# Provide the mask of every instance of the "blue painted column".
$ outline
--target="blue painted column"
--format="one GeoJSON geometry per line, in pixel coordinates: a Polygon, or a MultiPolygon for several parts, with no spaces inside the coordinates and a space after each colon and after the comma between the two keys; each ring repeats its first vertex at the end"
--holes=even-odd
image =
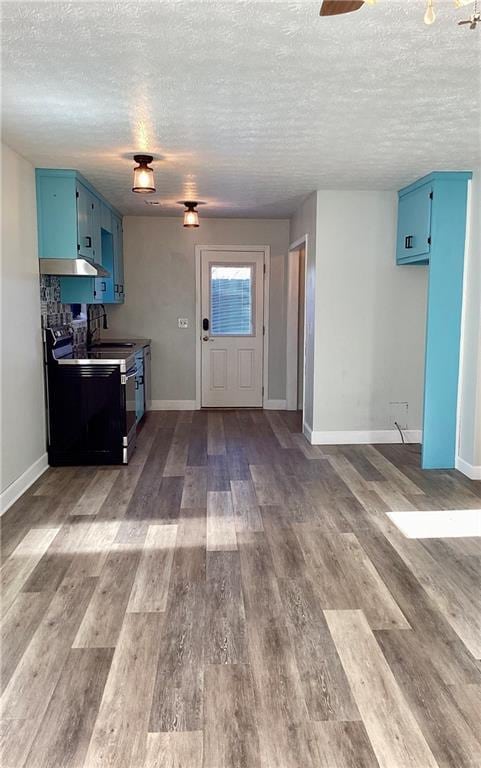
{"type": "Polygon", "coordinates": [[[464,263],[467,205],[467,174],[442,174],[434,183],[431,229],[431,254],[429,264],[428,300],[427,313],[423,437],[422,468],[454,468],[456,443],[458,386],[459,373],[464,263]]]}

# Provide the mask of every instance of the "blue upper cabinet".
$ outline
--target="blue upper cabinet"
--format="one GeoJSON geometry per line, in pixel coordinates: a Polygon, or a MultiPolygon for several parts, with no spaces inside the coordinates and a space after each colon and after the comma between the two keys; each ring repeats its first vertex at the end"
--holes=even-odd
{"type": "Polygon", "coordinates": [[[397,250],[397,261],[399,265],[429,264],[426,330],[423,430],[422,465],[424,469],[446,469],[455,467],[459,367],[467,209],[468,182],[472,176],[471,172],[435,172],[400,191],[397,250]]]}
{"type": "Polygon", "coordinates": [[[433,186],[429,183],[400,193],[399,197],[398,216],[397,249],[397,263],[427,263],[429,258],[431,243],[431,214],[433,195],[433,186]]]}
{"type": "Polygon", "coordinates": [[[101,201],[94,195],[81,183],[77,181],[76,188],[77,210],[78,242],[77,247],[78,255],[101,263],[101,245],[99,240],[100,230],[101,201]]]}
{"type": "Polygon", "coordinates": [[[122,218],[112,213],[112,228],[114,268],[115,279],[113,287],[113,301],[116,303],[123,303],[125,295],[124,274],[123,243],[123,233],[122,218]]]}
{"type": "Polygon", "coordinates": [[[69,176],[62,171],[58,172],[36,169],[36,178],[37,211],[38,231],[39,258],[66,259],[76,258],[78,251],[78,209],[76,195],[76,179],[72,172],[69,176]]]}
{"type": "Polygon", "coordinates": [[[51,258],[74,259],[80,257],[102,264],[109,272],[109,277],[102,278],[78,277],[60,277],[61,298],[64,303],[124,303],[122,236],[122,216],[75,170],[36,169],[39,258],[51,258]]]}

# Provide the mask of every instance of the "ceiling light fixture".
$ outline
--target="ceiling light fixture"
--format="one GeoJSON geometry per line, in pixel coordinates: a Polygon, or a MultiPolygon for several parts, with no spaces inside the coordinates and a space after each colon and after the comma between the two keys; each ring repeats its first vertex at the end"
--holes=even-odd
{"type": "Polygon", "coordinates": [[[154,176],[153,169],[149,165],[153,160],[153,156],[149,155],[142,155],[134,155],[134,161],[139,164],[134,169],[132,192],[139,193],[152,193],[156,191],[154,183],[154,176]]]}
{"type": "MultiPolygon", "coordinates": [[[[349,14],[362,8],[365,4],[374,5],[378,0],[323,0],[320,11],[320,17],[335,16],[345,14],[349,14]]],[[[469,19],[459,22],[459,26],[468,25],[470,29],[476,29],[477,25],[481,23],[481,13],[478,11],[477,0],[453,0],[455,7],[459,8],[470,5],[474,2],[474,10],[469,19]]],[[[425,0],[427,3],[424,18],[425,25],[432,25],[436,19],[436,12],[434,4],[434,0],[425,0]]]]}
{"type": "MultiPolygon", "coordinates": [[[[468,25],[470,29],[475,30],[478,24],[481,24],[481,14],[478,9],[478,5],[477,0],[475,0],[473,12],[469,19],[458,22],[458,25],[461,26],[468,25]]],[[[463,0],[459,0],[460,4],[463,0]]]]}
{"type": "Polygon", "coordinates": [[[186,228],[195,228],[199,227],[199,215],[196,209],[198,205],[205,204],[197,201],[179,201],[179,204],[183,205],[185,209],[184,211],[183,226],[186,228]]]}
{"type": "Polygon", "coordinates": [[[433,0],[427,0],[427,4],[426,11],[424,17],[424,21],[427,26],[433,24],[436,18],[436,14],[433,3],[433,0]]]}

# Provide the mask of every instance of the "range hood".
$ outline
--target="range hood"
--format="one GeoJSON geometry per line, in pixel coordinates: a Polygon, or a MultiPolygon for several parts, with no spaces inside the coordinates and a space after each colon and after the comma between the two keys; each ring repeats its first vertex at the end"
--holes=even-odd
{"type": "Polygon", "coordinates": [[[39,259],[40,265],[40,274],[47,275],[89,277],[110,277],[110,273],[99,263],[80,257],[75,259],[50,258],[43,258],[39,259]]]}

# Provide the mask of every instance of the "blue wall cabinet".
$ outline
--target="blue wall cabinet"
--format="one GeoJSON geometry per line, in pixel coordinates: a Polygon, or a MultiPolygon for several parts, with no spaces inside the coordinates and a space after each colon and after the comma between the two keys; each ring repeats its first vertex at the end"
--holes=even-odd
{"type": "Polygon", "coordinates": [[[113,244],[114,266],[114,274],[115,278],[113,288],[113,301],[116,303],[123,303],[125,295],[124,274],[123,243],[123,234],[122,221],[121,217],[112,214],[112,232],[113,244]]]}
{"type": "Polygon", "coordinates": [[[105,203],[101,201],[101,228],[106,231],[112,233],[112,212],[110,207],[105,203]]]}
{"type": "Polygon", "coordinates": [[[122,236],[122,216],[75,170],[36,169],[37,206],[39,258],[60,258],[73,259],[79,256],[102,264],[111,275],[104,278],[60,277],[61,298],[64,303],[122,303],[124,299],[122,236]],[[122,292],[115,290],[115,286],[122,284],[122,292]]]}
{"type": "Polygon", "coordinates": [[[455,468],[459,366],[467,208],[468,181],[473,175],[469,172],[435,172],[399,192],[399,210],[397,256],[397,264],[429,264],[426,336],[422,462],[423,469],[455,468]],[[406,249],[406,242],[402,239],[408,231],[413,235],[412,248],[406,249]],[[423,245],[427,233],[430,242],[423,245]],[[411,251],[406,257],[406,250],[411,251]]]}
{"type": "Polygon", "coordinates": [[[432,184],[428,183],[399,195],[397,247],[397,263],[426,263],[429,258],[431,243],[431,218],[433,194],[432,184]]]}
{"type": "Polygon", "coordinates": [[[94,195],[81,183],[77,183],[76,187],[77,205],[78,231],[78,254],[83,257],[101,263],[100,238],[100,210],[101,204],[99,199],[94,195]]]}

